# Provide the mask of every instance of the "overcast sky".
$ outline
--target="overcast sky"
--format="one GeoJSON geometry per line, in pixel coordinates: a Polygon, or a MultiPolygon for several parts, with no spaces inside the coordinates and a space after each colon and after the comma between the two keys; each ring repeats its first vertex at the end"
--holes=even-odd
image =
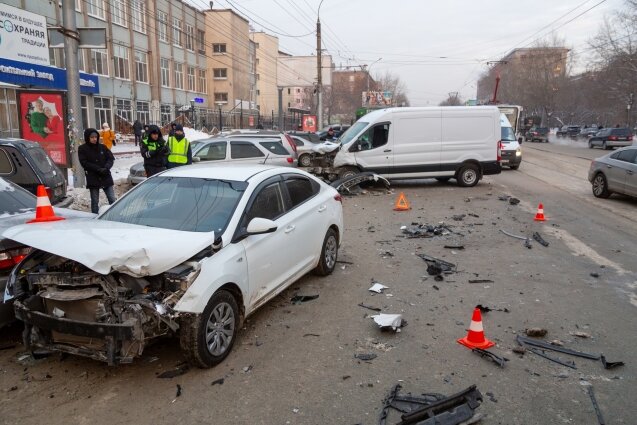
{"type": "MultiPolygon", "coordinates": [[[[446,98],[449,92],[459,92],[464,99],[475,98],[477,77],[486,69],[485,61],[498,59],[514,48],[531,46],[536,40],[555,35],[564,39],[567,47],[573,49],[580,68],[585,66],[589,39],[595,33],[606,16],[623,7],[623,0],[438,0],[323,0],[320,15],[323,26],[323,46],[332,57],[337,66],[369,64],[381,58],[371,69],[372,76],[387,70],[400,76],[406,84],[409,97],[413,106],[435,105],[446,98]]],[[[282,50],[295,55],[310,55],[316,52],[315,25],[319,0],[214,0],[214,8],[232,8],[250,20],[253,29],[305,37],[289,37],[278,34],[282,50]]],[[[209,2],[205,0],[187,0],[198,8],[208,8],[209,2]]]]}

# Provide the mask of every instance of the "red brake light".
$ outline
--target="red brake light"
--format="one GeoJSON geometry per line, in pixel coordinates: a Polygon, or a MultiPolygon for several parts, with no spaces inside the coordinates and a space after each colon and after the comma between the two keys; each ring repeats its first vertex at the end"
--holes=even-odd
{"type": "Polygon", "coordinates": [[[285,137],[288,142],[292,148],[295,153],[297,152],[297,147],[292,138],[288,134],[284,134],[285,137]]]}
{"type": "Polygon", "coordinates": [[[611,141],[613,141],[617,140],[617,137],[615,136],[609,136],[609,138],[607,138],[611,141]]]}
{"type": "Polygon", "coordinates": [[[503,145],[501,140],[499,140],[497,146],[497,161],[500,162],[502,158],[501,156],[501,152],[503,148],[503,145]]]}
{"type": "Polygon", "coordinates": [[[0,269],[5,269],[12,268],[23,260],[29,252],[31,248],[19,248],[21,249],[16,249],[4,251],[0,252],[0,269]]]}
{"type": "Polygon", "coordinates": [[[292,164],[293,163],[293,159],[292,157],[288,157],[286,158],[288,163],[292,164]]]}
{"type": "Polygon", "coordinates": [[[335,200],[339,202],[342,203],[342,196],[340,194],[336,194],[334,197],[334,201],[335,200]]]}

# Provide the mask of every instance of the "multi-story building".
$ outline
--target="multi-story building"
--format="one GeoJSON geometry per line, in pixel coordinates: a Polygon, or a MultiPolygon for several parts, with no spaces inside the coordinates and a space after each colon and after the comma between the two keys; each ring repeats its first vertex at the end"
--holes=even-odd
{"type": "Polygon", "coordinates": [[[376,90],[376,82],[366,70],[345,70],[332,72],[332,93],[331,97],[328,101],[329,115],[342,122],[348,122],[355,118],[357,109],[361,108],[363,102],[362,97],[364,92],[376,90]]]}
{"type": "Polygon", "coordinates": [[[278,112],[278,102],[277,81],[278,63],[277,58],[279,54],[279,41],[277,37],[261,32],[251,32],[250,36],[256,48],[256,100],[259,111],[263,115],[272,115],[278,112]]]}
{"type": "MultiPolygon", "coordinates": [[[[205,54],[205,14],[180,0],[75,0],[77,27],[106,28],[106,49],[79,49],[79,70],[99,76],[99,93],[82,96],[82,119],[84,127],[99,126],[105,122],[116,128],[124,128],[137,119],[144,123],[166,124],[175,119],[176,115],[189,112],[193,98],[202,98],[207,107],[209,79],[205,54]]],[[[62,26],[62,11],[58,1],[26,0],[2,0],[8,4],[46,17],[47,26],[62,26]]],[[[57,68],[65,67],[64,49],[50,49],[50,63],[57,68]]],[[[12,98],[4,89],[4,99],[12,98]]],[[[12,122],[8,131],[13,132],[12,122]]]]}

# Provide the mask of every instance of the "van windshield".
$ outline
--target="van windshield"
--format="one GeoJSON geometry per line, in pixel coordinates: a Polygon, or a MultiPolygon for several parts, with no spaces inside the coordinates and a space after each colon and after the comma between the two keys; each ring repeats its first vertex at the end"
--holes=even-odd
{"type": "Polygon", "coordinates": [[[341,145],[345,145],[349,143],[359,134],[361,130],[368,126],[370,124],[367,122],[362,122],[357,122],[351,127],[341,135],[340,140],[341,145]]]}
{"type": "Polygon", "coordinates": [[[501,139],[503,142],[512,141],[516,141],[515,135],[513,131],[512,127],[501,127],[501,139]]]}

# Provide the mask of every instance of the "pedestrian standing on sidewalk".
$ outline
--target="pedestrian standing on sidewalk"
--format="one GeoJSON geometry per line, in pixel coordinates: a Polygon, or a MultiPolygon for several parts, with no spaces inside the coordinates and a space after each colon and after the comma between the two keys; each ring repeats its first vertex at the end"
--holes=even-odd
{"type": "Polygon", "coordinates": [[[175,129],[174,136],[169,136],[168,141],[168,148],[169,152],[168,159],[167,168],[173,168],[184,165],[192,164],[192,153],[190,143],[185,136],[182,124],[175,124],[175,129]]]}
{"type": "Polygon", "coordinates": [[[103,123],[102,127],[101,136],[103,145],[108,149],[111,150],[113,145],[116,144],[115,140],[116,136],[114,131],[110,129],[109,124],[107,123],[103,123]]]}
{"type": "Polygon", "coordinates": [[[166,170],[166,157],[168,153],[168,148],[165,141],[162,136],[160,128],[154,125],[149,127],[148,134],[148,138],[143,139],[141,145],[141,152],[144,159],[144,167],[146,172],[146,176],[149,177],[162,171],[166,170]]]}
{"type": "Polygon", "coordinates": [[[103,190],[110,204],[114,203],[116,199],[113,186],[114,184],[110,170],[114,163],[114,157],[111,151],[103,145],[99,143],[99,134],[97,130],[93,128],[89,128],[84,131],[84,137],[85,143],[78,148],[78,154],[80,163],[84,170],[86,175],[87,187],[90,191],[91,205],[91,211],[96,214],[99,212],[99,197],[100,189],[103,190]]]}
{"type": "Polygon", "coordinates": [[[135,139],[134,140],[135,146],[138,146],[138,144],[141,144],[143,127],[140,121],[139,120],[135,120],[133,127],[134,135],[135,139]]]}

